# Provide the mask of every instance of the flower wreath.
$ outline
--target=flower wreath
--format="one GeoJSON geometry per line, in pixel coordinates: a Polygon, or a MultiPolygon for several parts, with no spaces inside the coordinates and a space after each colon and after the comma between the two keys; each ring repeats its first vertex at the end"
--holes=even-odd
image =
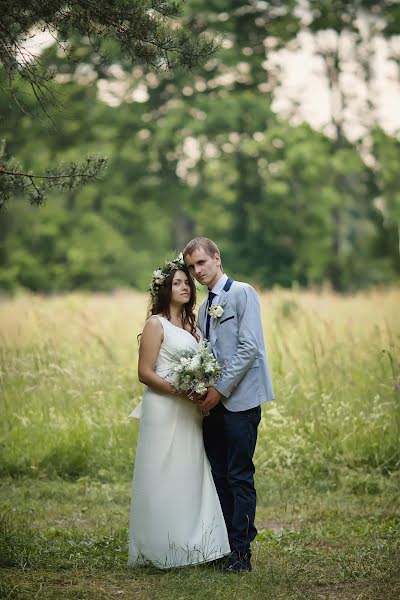
{"type": "Polygon", "coordinates": [[[178,256],[178,257],[170,261],[165,261],[164,266],[159,268],[153,272],[153,276],[150,284],[149,291],[152,297],[155,298],[158,294],[160,287],[164,285],[166,277],[176,270],[182,269],[185,265],[182,252],[178,256]]]}

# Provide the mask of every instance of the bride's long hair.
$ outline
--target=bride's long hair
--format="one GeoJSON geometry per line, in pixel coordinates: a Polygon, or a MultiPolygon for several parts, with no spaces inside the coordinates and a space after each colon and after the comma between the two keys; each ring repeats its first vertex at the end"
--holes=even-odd
{"type": "MultiPolygon", "coordinates": [[[[170,308],[172,293],[172,283],[177,270],[174,270],[164,278],[163,285],[159,287],[156,295],[152,297],[148,316],[159,314],[164,315],[169,321],[170,317],[170,308]]],[[[190,298],[188,302],[182,306],[182,326],[190,331],[190,332],[197,340],[198,336],[196,329],[196,318],[194,312],[194,307],[196,303],[196,288],[193,279],[186,266],[183,266],[178,269],[184,273],[185,273],[189,282],[190,292],[190,298]]]]}

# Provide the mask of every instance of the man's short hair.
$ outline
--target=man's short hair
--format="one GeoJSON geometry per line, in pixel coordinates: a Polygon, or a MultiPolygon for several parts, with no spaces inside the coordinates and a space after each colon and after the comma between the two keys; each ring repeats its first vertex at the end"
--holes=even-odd
{"type": "Polygon", "coordinates": [[[197,249],[202,248],[210,257],[214,257],[217,252],[220,256],[220,251],[216,243],[210,239],[203,237],[199,237],[191,240],[187,244],[183,250],[183,257],[193,254],[197,249]]]}

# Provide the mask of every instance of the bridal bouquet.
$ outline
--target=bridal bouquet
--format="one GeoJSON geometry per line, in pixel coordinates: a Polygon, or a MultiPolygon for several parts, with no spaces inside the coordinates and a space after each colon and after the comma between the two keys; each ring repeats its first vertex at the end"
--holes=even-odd
{"type": "Polygon", "coordinates": [[[207,392],[207,388],[213,386],[221,376],[222,368],[216,359],[208,350],[208,343],[204,340],[199,345],[198,350],[186,350],[180,353],[176,358],[177,364],[171,370],[168,380],[175,389],[180,392],[195,393],[201,395],[207,392]]]}

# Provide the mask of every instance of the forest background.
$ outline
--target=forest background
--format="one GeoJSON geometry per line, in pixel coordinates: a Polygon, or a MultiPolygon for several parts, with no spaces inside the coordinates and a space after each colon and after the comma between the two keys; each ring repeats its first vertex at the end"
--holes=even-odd
{"type": "Polygon", "coordinates": [[[108,167],[102,177],[77,190],[49,192],[45,205],[38,209],[18,194],[4,205],[0,215],[0,288],[8,292],[21,288],[48,293],[74,289],[107,290],[125,286],[146,290],[151,272],[164,257],[175,254],[192,236],[205,235],[219,241],[227,272],[261,287],[331,285],[335,290],[348,291],[398,280],[400,272],[399,249],[400,197],[400,145],[396,123],[388,128],[381,119],[381,101],[387,93],[377,57],[382,47],[392,94],[400,91],[399,7],[397,2],[229,2],[188,0],[183,6],[182,23],[195,34],[208,31],[220,36],[221,47],[203,66],[191,71],[156,72],[128,61],[114,42],[106,40],[101,61],[89,38],[73,36],[68,43],[55,42],[40,53],[43,65],[55,73],[50,95],[43,97],[41,109],[26,82],[19,85],[24,98],[24,110],[5,93],[0,96],[0,136],[5,139],[3,160],[19,159],[25,172],[42,173],[57,162],[80,160],[94,154],[108,157],[108,167]],[[305,41],[312,50],[319,78],[326,90],[320,101],[324,117],[318,130],[308,124],[301,98],[287,96],[285,111],[277,111],[277,98],[282,97],[284,71],[305,41]]]}

